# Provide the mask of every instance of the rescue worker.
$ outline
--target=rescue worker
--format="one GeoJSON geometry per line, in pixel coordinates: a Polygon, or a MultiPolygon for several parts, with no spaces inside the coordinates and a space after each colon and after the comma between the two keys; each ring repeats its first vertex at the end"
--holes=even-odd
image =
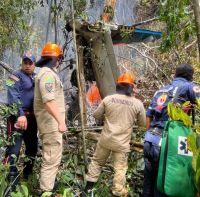
{"type": "Polygon", "coordinates": [[[88,172],[86,176],[87,183],[84,191],[82,196],[87,196],[93,186],[97,181],[100,174],[102,168],[106,162],[110,154],[112,153],[113,160],[114,174],[112,190],[113,195],[118,196],[127,196],[127,190],[125,186],[126,182],[126,173],[128,166],[127,162],[128,158],[128,152],[130,152],[130,143],[132,130],[135,125],[141,126],[145,126],[145,110],[143,105],[141,101],[137,99],[133,96],[133,90],[135,78],[131,73],[125,73],[118,77],[116,88],[116,94],[111,95],[104,98],[94,113],[94,117],[100,120],[104,119],[104,126],[93,157],[88,169],[88,172]]]}
{"type": "Polygon", "coordinates": [[[65,108],[63,88],[62,84],[57,73],[57,69],[61,63],[62,57],[62,50],[58,45],[50,43],[44,44],[41,54],[41,59],[35,65],[41,68],[36,78],[35,83],[34,111],[36,116],[39,131],[39,135],[42,143],[42,161],[40,183],[40,189],[44,192],[48,191],[52,191],[54,187],[55,180],[61,160],[62,154],[62,134],[68,130],[65,123],[65,108]]]}
{"type": "Polygon", "coordinates": [[[28,157],[24,163],[23,176],[26,180],[32,172],[34,162],[37,151],[38,142],[37,133],[37,126],[35,117],[33,111],[34,84],[34,79],[36,74],[34,73],[36,57],[32,53],[28,52],[23,55],[21,69],[12,73],[9,78],[6,82],[8,88],[7,95],[9,104],[17,104],[18,108],[18,112],[17,115],[13,115],[8,118],[7,123],[7,127],[8,137],[13,139],[13,143],[7,148],[6,155],[6,162],[9,162],[10,166],[10,169],[8,177],[9,181],[13,182],[15,180],[19,180],[15,177],[20,177],[16,166],[16,162],[19,155],[22,143],[22,140],[24,140],[25,146],[25,155],[28,157]]]}
{"type": "MultiPolygon", "coordinates": [[[[161,141],[162,132],[165,124],[168,119],[167,109],[167,105],[169,101],[173,101],[173,103],[177,103],[182,104],[187,101],[189,101],[194,104],[199,96],[200,91],[199,87],[192,83],[194,70],[192,66],[187,64],[182,64],[177,66],[174,80],[168,85],[162,88],[156,92],[147,111],[146,115],[147,119],[146,124],[147,131],[145,135],[144,152],[145,169],[144,173],[144,177],[143,196],[146,197],[151,197],[166,196],[158,191],[156,187],[157,183],[157,179],[159,160],[161,141]]],[[[189,105],[187,110],[185,107],[184,111],[187,112],[190,107],[189,105]]]]}

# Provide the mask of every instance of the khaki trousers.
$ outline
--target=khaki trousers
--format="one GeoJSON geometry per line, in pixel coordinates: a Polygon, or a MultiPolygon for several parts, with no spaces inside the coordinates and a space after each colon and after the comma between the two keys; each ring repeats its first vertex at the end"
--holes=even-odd
{"type": "Polygon", "coordinates": [[[108,158],[112,151],[113,162],[114,174],[112,190],[112,193],[117,196],[122,196],[122,195],[126,196],[127,195],[127,191],[125,187],[126,179],[126,173],[128,166],[127,162],[128,156],[128,154],[124,152],[115,152],[105,148],[98,144],[97,143],[97,147],[91,162],[89,166],[87,175],[86,176],[86,180],[92,182],[97,182],[99,176],[102,168],[106,162],[108,158]]]}
{"type": "Polygon", "coordinates": [[[44,191],[50,191],[52,190],[54,186],[55,180],[61,160],[62,154],[62,135],[59,131],[56,132],[41,134],[40,137],[42,141],[42,162],[41,171],[40,184],[40,188],[44,191]]]}

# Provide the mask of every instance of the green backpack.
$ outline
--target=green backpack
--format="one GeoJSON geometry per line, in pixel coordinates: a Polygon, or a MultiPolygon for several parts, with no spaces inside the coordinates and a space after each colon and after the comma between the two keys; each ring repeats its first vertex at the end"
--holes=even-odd
{"type": "Polygon", "coordinates": [[[192,153],[187,148],[187,136],[192,132],[191,128],[184,126],[183,121],[167,121],[163,134],[163,138],[162,139],[160,156],[158,173],[157,182],[157,187],[159,191],[169,196],[178,197],[194,197],[196,192],[193,178],[194,174],[192,167],[192,153]]]}

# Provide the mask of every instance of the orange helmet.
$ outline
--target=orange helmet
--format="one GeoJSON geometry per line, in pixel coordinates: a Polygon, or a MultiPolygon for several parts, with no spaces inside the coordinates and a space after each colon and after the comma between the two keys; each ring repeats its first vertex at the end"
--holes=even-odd
{"type": "Polygon", "coordinates": [[[62,49],[56,44],[48,43],[46,43],[43,48],[41,54],[42,57],[46,56],[49,57],[47,56],[52,57],[59,57],[63,55],[62,49]]]}
{"type": "Polygon", "coordinates": [[[118,85],[119,84],[122,83],[129,84],[133,85],[135,81],[135,76],[133,74],[129,73],[125,73],[121,75],[120,75],[117,80],[118,85]]]}

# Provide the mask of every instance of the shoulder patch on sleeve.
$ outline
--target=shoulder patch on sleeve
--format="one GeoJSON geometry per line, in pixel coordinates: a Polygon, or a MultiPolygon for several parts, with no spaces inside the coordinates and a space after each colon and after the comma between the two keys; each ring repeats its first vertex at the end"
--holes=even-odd
{"type": "Polygon", "coordinates": [[[193,89],[194,92],[196,93],[200,93],[200,87],[198,86],[194,86],[193,89]]]}
{"type": "Polygon", "coordinates": [[[16,82],[10,79],[7,79],[6,82],[6,86],[10,87],[14,86],[15,83],[16,82]]]}
{"type": "Polygon", "coordinates": [[[54,87],[55,79],[51,72],[46,71],[41,77],[42,82],[44,85],[45,90],[50,93],[53,91],[54,91],[54,87]]]}
{"type": "Polygon", "coordinates": [[[165,103],[167,99],[167,95],[166,94],[162,94],[159,98],[158,96],[157,103],[157,105],[161,106],[165,103]]]}
{"type": "Polygon", "coordinates": [[[47,83],[53,83],[54,81],[54,80],[53,76],[49,75],[45,75],[47,76],[44,76],[44,82],[47,83]]]}
{"type": "Polygon", "coordinates": [[[45,83],[45,89],[49,92],[51,92],[53,89],[53,83],[45,83]]]}
{"type": "Polygon", "coordinates": [[[6,86],[7,86],[11,87],[15,85],[16,82],[21,81],[19,80],[21,79],[16,76],[12,74],[13,75],[10,75],[8,79],[6,81],[6,86]]]}

